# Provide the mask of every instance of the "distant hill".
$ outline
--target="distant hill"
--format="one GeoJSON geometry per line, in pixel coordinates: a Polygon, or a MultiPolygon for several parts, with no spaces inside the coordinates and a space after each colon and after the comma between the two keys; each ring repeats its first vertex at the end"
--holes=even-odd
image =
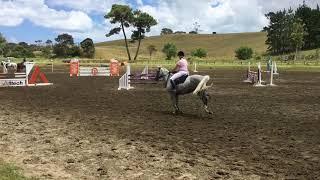
{"type": "MultiPolygon", "coordinates": [[[[234,50],[241,46],[247,46],[253,48],[254,51],[261,54],[265,52],[267,48],[265,44],[266,37],[266,33],[262,32],[255,33],[246,33],[224,34],[208,35],[180,34],[160,36],[149,37],[143,40],[139,56],[139,60],[145,60],[149,58],[147,47],[150,45],[155,45],[158,51],[153,58],[156,59],[164,59],[165,57],[161,51],[165,43],[173,43],[177,46],[178,50],[182,50],[189,54],[190,54],[192,50],[199,48],[207,49],[209,58],[220,59],[218,58],[228,59],[232,59],[234,56],[234,50]]],[[[113,58],[123,59],[127,59],[126,51],[123,39],[115,41],[105,42],[96,44],[96,58],[108,59],[113,58]]],[[[134,56],[137,44],[138,43],[129,43],[130,49],[133,57],[134,56]]]]}

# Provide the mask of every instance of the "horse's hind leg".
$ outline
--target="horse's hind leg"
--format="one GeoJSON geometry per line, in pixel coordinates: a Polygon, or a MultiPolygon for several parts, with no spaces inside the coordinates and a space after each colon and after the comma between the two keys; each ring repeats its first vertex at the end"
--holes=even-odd
{"type": "Polygon", "coordinates": [[[213,112],[209,110],[208,103],[208,102],[210,98],[209,94],[205,91],[203,91],[199,93],[199,95],[204,105],[204,109],[207,113],[212,114],[213,114],[213,112]]]}

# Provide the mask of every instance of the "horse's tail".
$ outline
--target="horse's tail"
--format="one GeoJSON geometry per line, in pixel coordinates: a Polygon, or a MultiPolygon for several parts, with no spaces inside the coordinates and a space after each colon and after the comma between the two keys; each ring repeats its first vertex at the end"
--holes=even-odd
{"type": "Polygon", "coordinates": [[[210,80],[210,76],[207,75],[205,76],[204,77],[200,82],[197,87],[194,91],[193,94],[197,94],[206,87],[207,82],[210,80]]]}

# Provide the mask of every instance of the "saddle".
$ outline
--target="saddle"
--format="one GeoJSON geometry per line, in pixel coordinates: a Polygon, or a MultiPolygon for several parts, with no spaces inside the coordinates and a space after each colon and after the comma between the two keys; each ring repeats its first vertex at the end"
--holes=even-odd
{"type": "Polygon", "coordinates": [[[175,83],[175,85],[183,84],[188,77],[188,75],[184,75],[178,78],[174,81],[175,83]]]}

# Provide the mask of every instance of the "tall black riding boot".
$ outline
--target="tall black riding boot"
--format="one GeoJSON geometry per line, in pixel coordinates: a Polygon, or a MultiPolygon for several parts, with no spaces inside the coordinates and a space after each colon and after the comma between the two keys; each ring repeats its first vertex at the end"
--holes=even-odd
{"type": "Polygon", "coordinates": [[[176,91],[176,85],[174,81],[175,80],[170,80],[170,82],[172,86],[172,91],[176,91]]]}

